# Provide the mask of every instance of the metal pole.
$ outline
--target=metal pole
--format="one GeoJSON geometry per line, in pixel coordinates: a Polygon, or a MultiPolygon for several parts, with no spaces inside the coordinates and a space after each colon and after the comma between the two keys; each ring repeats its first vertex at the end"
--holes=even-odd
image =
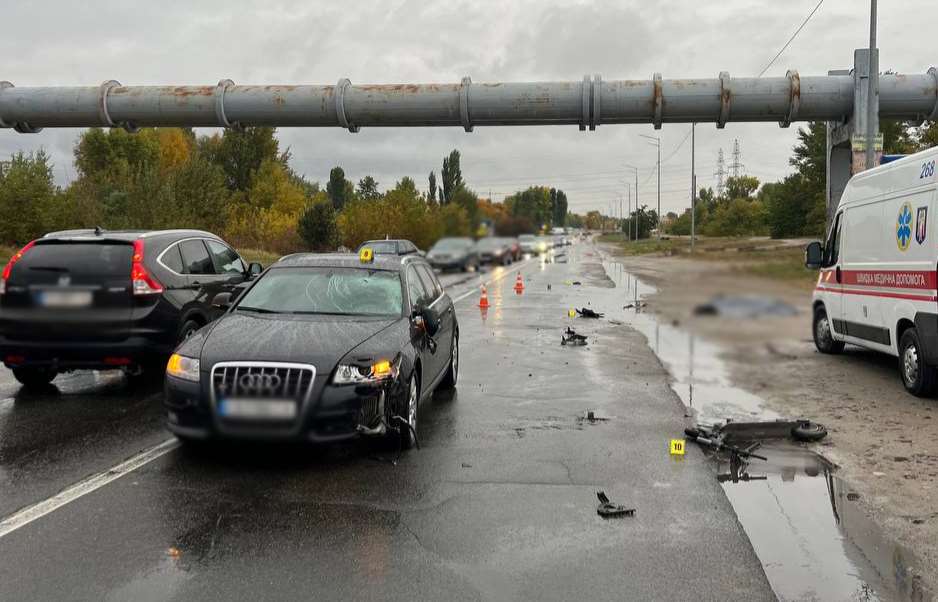
{"type": "Polygon", "coordinates": [[[695,232],[696,210],[696,186],[695,163],[695,128],[696,124],[692,122],[691,139],[691,182],[692,186],[691,195],[691,252],[693,253],[695,246],[695,232]]]}
{"type": "MultiPolygon", "coordinates": [[[[275,126],[280,127],[343,127],[353,132],[362,127],[462,127],[470,132],[476,126],[541,125],[578,125],[581,130],[592,130],[603,124],[715,123],[720,127],[731,121],[756,122],[837,121],[854,112],[854,75],[801,76],[793,70],[785,77],[761,78],[732,78],[724,72],[719,78],[667,80],[660,79],[603,81],[598,75],[571,82],[511,82],[477,84],[464,77],[461,83],[354,85],[346,78],[333,85],[236,85],[230,80],[203,86],[124,86],[113,79],[96,86],[21,87],[0,80],[0,128],[12,128],[21,133],[33,133],[44,127],[121,127],[129,129],[154,126],[211,127],[275,126]]],[[[916,74],[888,74],[879,79],[881,117],[902,119],[926,118],[936,113],[936,78],[930,73],[916,74]]]]}
{"type": "Polygon", "coordinates": [[[660,137],[657,141],[657,221],[656,228],[658,235],[657,237],[660,242],[662,236],[662,227],[661,204],[661,173],[660,169],[661,165],[661,148],[660,137]]]}
{"type": "Polygon", "coordinates": [[[866,152],[865,159],[866,169],[874,168],[875,161],[875,140],[876,130],[873,125],[876,118],[876,105],[874,101],[878,82],[878,61],[874,56],[877,44],[877,0],[871,0],[870,35],[869,52],[868,105],[868,113],[866,121],[866,152]]]}
{"type": "MultiPolygon", "coordinates": [[[[628,202],[628,215],[630,221],[632,218],[631,193],[631,185],[627,184],[628,202]]],[[[627,235],[630,240],[631,237],[631,220],[628,226],[627,235]]]]}

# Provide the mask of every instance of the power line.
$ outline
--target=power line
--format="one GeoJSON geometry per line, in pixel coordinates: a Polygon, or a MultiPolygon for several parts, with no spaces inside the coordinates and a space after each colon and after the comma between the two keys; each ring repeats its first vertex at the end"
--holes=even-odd
{"type": "Polygon", "coordinates": [[[775,62],[790,45],[822,5],[825,0],[820,0],[814,8],[797,29],[791,37],[782,48],[762,70],[757,77],[761,77],[775,62]]]}

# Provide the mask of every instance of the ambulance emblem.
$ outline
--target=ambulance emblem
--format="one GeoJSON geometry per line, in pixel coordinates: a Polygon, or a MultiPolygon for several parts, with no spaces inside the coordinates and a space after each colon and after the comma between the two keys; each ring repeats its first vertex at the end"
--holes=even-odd
{"type": "Polygon", "coordinates": [[[896,238],[898,248],[902,251],[906,251],[909,247],[912,237],[912,213],[910,204],[907,202],[900,207],[896,225],[896,238]]]}
{"type": "Polygon", "coordinates": [[[916,219],[916,229],[915,234],[916,242],[921,245],[925,242],[927,235],[927,206],[917,208],[916,219]]]}

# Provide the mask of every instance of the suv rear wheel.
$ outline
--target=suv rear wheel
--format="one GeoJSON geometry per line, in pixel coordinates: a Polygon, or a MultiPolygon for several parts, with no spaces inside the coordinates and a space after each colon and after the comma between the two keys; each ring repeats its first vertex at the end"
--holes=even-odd
{"type": "Polygon", "coordinates": [[[900,339],[898,364],[901,377],[906,390],[916,396],[921,397],[929,396],[934,392],[936,383],[936,368],[925,364],[924,351],[917,333],[914,327],[904,331],[900,339]]]}
{"type": "Polygon", "coordinates": [[[27,388],[40,389],[50,384],[57,374],[56,370],[49,368],[22,367],[12,369],[15,379],[27,388]]]}
{"type": "Polygon", "coordinates": [[[813,325],[812,329],[815,346],[819,352],[827,354],[837,354],[843,351],[845,345],[844,342],[834,340],[832,328],[827,313],[823,306],[819,306],[814,312],[813,325]]]}

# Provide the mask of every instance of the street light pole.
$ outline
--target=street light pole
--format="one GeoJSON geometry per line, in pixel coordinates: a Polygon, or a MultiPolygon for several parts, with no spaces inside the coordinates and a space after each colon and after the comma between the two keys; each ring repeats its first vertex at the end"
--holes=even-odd
{"type": "Polygon", "coordinates": [[[691,185],[692,183],[691,197],[691,252],[694,253],[695,243],[695,230],[696,208],[696,186],[695,163],[695,129],[696,123],[692,123],[691,138],[692,143],[691,148],[691,185]]]}
{"type": "Polygon", "coordinates": [[[878,57],[874,57],[876,51],[877,39],[877,0],[871,0],[870,34],[869,51],[869,70],[867,104],[867,120],[865,165],[867,170],[873,168],[875,161],[875,142],[874,137],[876,133],[874,123],[877,117],[877,110],[878,103],[874,102],[878,81],[878,57]]]}

